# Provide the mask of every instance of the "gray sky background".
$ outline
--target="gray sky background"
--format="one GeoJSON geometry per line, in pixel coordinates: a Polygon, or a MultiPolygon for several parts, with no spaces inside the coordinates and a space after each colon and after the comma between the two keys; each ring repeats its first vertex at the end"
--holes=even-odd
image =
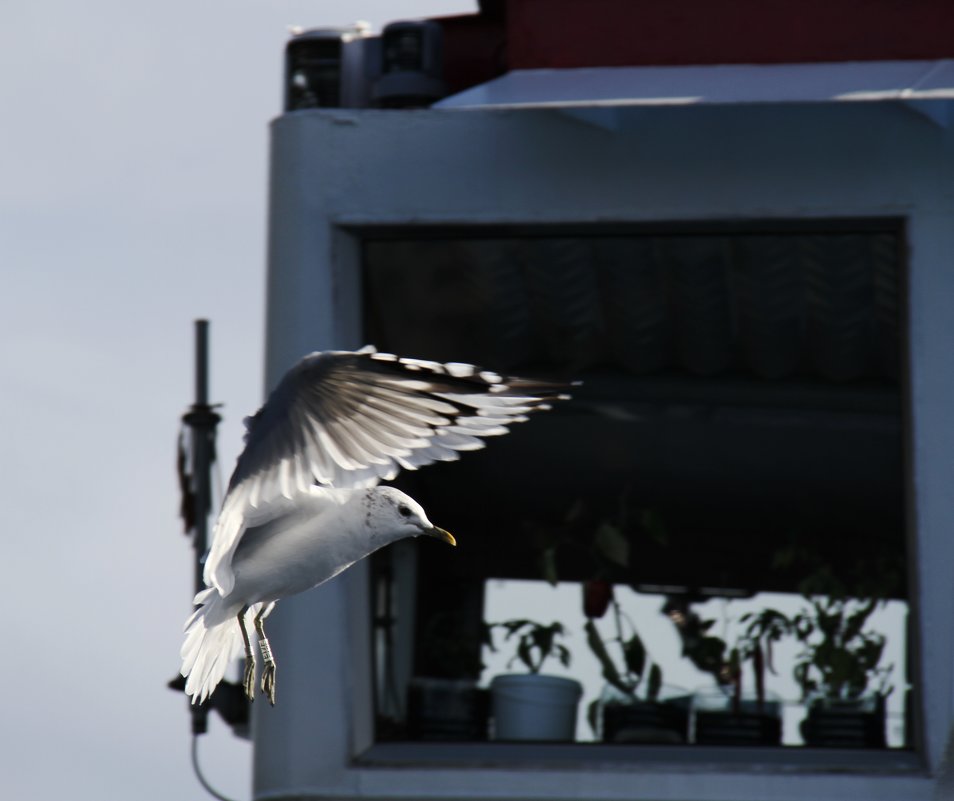
{"type": "MultiPolygon", "coordinates": [[[[192,319],[205,316],[212,321],[212,400],[225,403],[219,441],[222,477],[226,481],[241,443],[241,418],[255,409],[262,395],[264,252],[268,121],[280,111],[282,51],[288,23],[323,27],[367,18],[376,28],[394,19],[473,10],[474,0],[364,0],[358,3],[257,0],[34,2],[7,0],[0,5],[0,394],[3,528],[4,654],[0,663],[0,796],[18,801],[207,798],[191,773],[186,703],[163,686],[177,671],[182,622],[190,607],[191,552],[178,520],[174,457],[178,418],[192,398],[192,319]]],[[[236,800],[249,798],[250,748],[215,720],[199,751],[209,781],[236,800]]]]}

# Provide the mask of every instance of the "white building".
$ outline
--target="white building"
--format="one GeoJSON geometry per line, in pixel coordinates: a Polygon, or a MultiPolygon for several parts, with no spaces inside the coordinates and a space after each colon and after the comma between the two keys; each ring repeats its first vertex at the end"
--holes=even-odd
{"type": "MultiPolygon", "coordinates": [[[[271,386],[297,358],[311,350],[376,345],[423,358],[489,359],[497,369],[547,369],[585,379],[578,400],[491,446],[487,462],[467,459],[422,477],[424,507],[488,522],[465,486],[480,483],[508,510],[551,506],[574,492],[604,500],[632,480],[667,510],[680,499],[705,511],[703,522],[674,513],[674,537],[700,532],[697,544],[659,557],[629,583],[795,592],[793,580],[752,554],[783,546],[784,521],[795,520],[812,546],[845,537],[831,563],[847,570],[884,545],[902,577],[892,596],[907,601],[909,613],[903,747],[874,749],[411,741],[384,734],[370,562],[361,563],[334,581],[281,604],[268,622],[280,667],[279,704],[254,707],[256,799],[635,799],[713,801],[954,798],[954,779],[945,760],[954,721],[954,422],[954,129],[954,62],[943,59],[954,12],[926,0],[901,5],[846,2],[838,15],[819,3],[792,3],[792,19],[779,19],[754,2],[742,17],[727,16],[701,0],[669,4],[516,0],[485,4],[482,15],[443,22],[451,94],[427,109],[317,108],[287,112],[273,122],[266,376],[271,386]],[[772,288],[758,265],[802,254],[772,288]],[[504,40],[506,57],[473,56],[504,40]],[[839,272],[854,258],[858,280],[839,272]]],[[[418,555],[406,548],[391,555],[395,613],[390,658],[400,718],[405,687],[420,659],[418,555]]],[[[484,575],[527,576],[525,562],[510,567],[485,550],[478,553],[484,575]]],[[[523,547],[515,530],[501,540],[523,547]]],[[[453,570],[467,570],[462,548],[453,570]]]]}

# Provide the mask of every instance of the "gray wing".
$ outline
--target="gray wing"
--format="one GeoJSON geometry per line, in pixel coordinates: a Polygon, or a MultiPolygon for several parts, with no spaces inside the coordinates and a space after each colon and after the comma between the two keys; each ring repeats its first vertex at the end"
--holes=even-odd
{"type": "Polygon", "coordinates": [[[213,544],[206,566],[206,580],[226,593],[231,587],[230,559],[250,517],[268,517],[267,507],[283,504],[316,484],[332,488],[363,488],[394,477],[402,469],[414,469],[433,462],[457,460],[461,451],[483,448],[483,438],[505,434],[510,424],[526,421],[528,413],[549,408],[549,401],[565,398],[564,385],[505,377],[467,364],[434,362],[402,358],[367,348],[357,352],[318,352],[305,357],[286,374],[260,410],[247,421],[246,446],[237,463],[213,537],[213,544]]]}

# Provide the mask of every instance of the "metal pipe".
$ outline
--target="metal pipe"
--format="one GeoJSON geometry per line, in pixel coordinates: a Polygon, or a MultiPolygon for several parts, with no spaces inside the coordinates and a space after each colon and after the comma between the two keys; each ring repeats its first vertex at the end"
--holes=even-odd
{"type": "Polygon", "coordinates": [[[193,536],[193,544],[195,552],[195,588],[196,594],[204,588],[203,571],[203,559],[208,546],[208,517],[211,510],[211,483],[210,476],[214,453],[215,431],[220,418],[208,404],[208,336],[209,324],[206,319],[195,320],[195,402],[183,419],[192,429],[192,473],[195,502],[195,526],[193,536]]]}
{"type": "MultiPolygon", "coordinates": [[[[191,430],[191,449],[190,480],[194,512],[192,523],[194,558],[194,586],[196,594],[204,588],[204,558],[208,545],[208,520],[211,509],[211,468],[215,458],[215,433],[220,417],[208,403],[208,380],[209,376],[208,347],[209,324],[206,319],[195,320],[195,401],[183,417],[183,421],[191,430]]],[[[208,708],[206,704],[190,705],[193,735],[203,734],[207,729],[208,708]]]]}
{"type": "Polygon", "coordinates": [[[208,335],[209,325],[208,320],[199,319],[195,321],[196,350],[195,355],[195,379],[196,405],[207,405],[208,401],[208,335]]]}

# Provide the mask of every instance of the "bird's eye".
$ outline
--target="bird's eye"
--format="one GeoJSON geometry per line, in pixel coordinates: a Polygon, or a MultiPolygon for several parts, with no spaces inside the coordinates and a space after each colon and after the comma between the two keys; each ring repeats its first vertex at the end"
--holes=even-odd
{"type": "Polygon", "coordinates": [[[411,509],[407,505],[401,504],[398,508],[398,512],[405,518],[411,516],[411,509]]]}

